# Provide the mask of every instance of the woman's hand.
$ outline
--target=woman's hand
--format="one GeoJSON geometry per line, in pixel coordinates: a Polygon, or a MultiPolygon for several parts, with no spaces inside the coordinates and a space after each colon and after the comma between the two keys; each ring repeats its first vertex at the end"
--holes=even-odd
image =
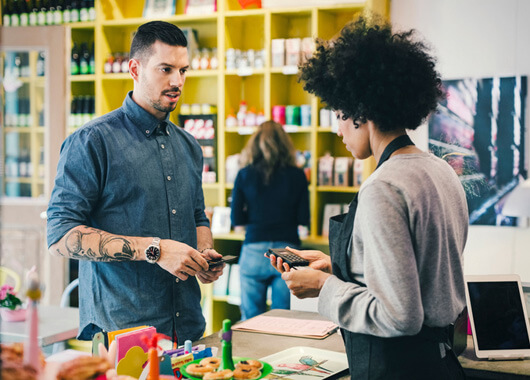
{"type": "Polygon", "coordinates": [[[319,297],[320,291],[326,280],[331,274],[322,271],[305,268],[305,269],[287,271],[282,274],[282,278],[286,283],[292,294],[301,299],[306,298],[319,297]]]}

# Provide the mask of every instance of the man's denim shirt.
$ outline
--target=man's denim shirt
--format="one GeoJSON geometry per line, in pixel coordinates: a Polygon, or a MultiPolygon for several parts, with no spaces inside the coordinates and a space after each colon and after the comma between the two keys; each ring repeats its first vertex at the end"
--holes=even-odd
{"type": "MultiPolygon", "coordinates": [[[[49,246],[57,242],[71,229],[79,225],[87,225],[113,234],[171,239],[197,247],[196,226],[210,226],[204,212],[204,198],[201,184],[202,154],[200,146],[192,136],[169,121],[169,116],[161,122],[137,105],[129,93],[120,108],[90,122],[67,138],[62,146],[55,183],[48,209],[47,240],[49,246]]],[[[205,326],[200,304],[200,288],[194,276],[182,282],[156,264],[150,264],[144,261],[100,262],[80,260],[79,264],[80,320],[79,339],[91,339],[94,333],[101,330],[108,331],[142,325],[156,326],[157,332],[173,337],[176,332],[180,345],[185,339],[196,340],[202,336],[205,326]]]]}

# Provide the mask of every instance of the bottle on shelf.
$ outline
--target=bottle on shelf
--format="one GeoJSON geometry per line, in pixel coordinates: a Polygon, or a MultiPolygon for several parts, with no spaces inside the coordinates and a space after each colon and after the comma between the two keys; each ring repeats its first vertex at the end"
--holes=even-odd
{"type": "Polygon", "coordinates": [[[122,68],[121,65],[122,61],[122,57],[120,53],[116,53],[115,56],[112,66],[112,73],[120,73],[122,68]]]}
{"type": "Polygon", "coordinates": [[[44,76],[45,74],[45,52],[43,51],[39,51],[39,52],[36,65],[36,75],[39,76],[44,76]]]}
{"type": "Polygon", "coordinates": [[[60,0],[56,2],[55,9],[53,15],[53,24],[55,25],[59,25],[63,24],[63,9],[64,1],[62,0],[60,0]]]}
{"type": "Polygon", "coordinates": [[[20,0],[20,12],[19,16],[20,26],[28,26],[29,24],[29,8],[26,0],[20,0]]]}
{"type": "Polygon", "coordinates": [[[54,16],[55,10],[56,0],[48,0],[48,6],[46,10],[46,25],[53,25],[54,23],[54,16]]]}
{"type": "Polygon", "coordinates": [[[88,7],[89,21],[95,21],[96,19],[96,13],[95,4],[95,0],[89,0],[88,3],[88,7]]]}
{"type": "Polygon", "coordinates": [[[71,22],[71,1],[69,0],[65,0],[63,4],[62,11],[63,9],[63,23],[65,23],[66,24],[71,22]]]}
{"type": "Polygon", "coordinates": [[[108,54],[107,58],[104,65],[104,73],[107,74],[112,73],[114,58],[112,54],[108,54]]]}
{"type": "Polygon", "coordinates": [[[75,0],[71,1],[70,20],[71,23],[74,23],[79,22],[80,18],[79,8],[79,2],[75,0]]]}
{"type": "Polygon", "coordinates": [[[123,53],[122,57],[121,66],[121,72],[124,73],[128,73],[129,71],[129,57],[128,53],[123,53]]]}
{"type": "Polygon", "coordinates": [[[31,1],[28,18],[28,22],[30,26],[34,26],[38,25],[38,15],[39,9],[38,7],[37,0],[31,0],[31,1]]]}
{"type": "Polygon", "coordinates": [[[20,26],[20,9],[19,0],[13,0],[11,6],[11,22],[10,26],[11,26],[15,27],[20,26]]]}
{"type": "Polygon", "coordinates": [[[94,51],[95,51],[94,47],[94,43],[93,41],[91,47],[90,51],[89,68],[89,73],[91,74],[95,74],[95,60],[94,51]]]}
{"type": "Polygon", "coordinates": [[[90,73],[90,52],[88,48],[88,44],[84,42],[83,42],[80,49],[79,56],[79,74],[84,75],[86,75],[90,73]]]}
{"type": "Polygon", "coordinates": [[[43,26],[46,25],[47,4],[45,0],[41,0],[40,3],[40,8],[37,17],[37,23],[39,26],[43,26]]]}
{"type": "Polygon", "coordinates": [[[72,49],[71,58],[70,71],[71,75],[78,75],[80,72],[80,61],[79,50],[77,45],[74,41],[74,45],[72,49]]]}
{"type": "Polygon", "coordinates": [[[89,21],[89,12],[88,5],[86,0],[81,0],[80,4],[79,15],[79,19],[81,22],[85,22],[89,21]]]}
{"type": "Polygon", "coordinates": [[[239,109],[237,113],[237,117],[238,125],[241,126],[245,126],[245,122],[247,111],[247,104],[244,100],[240,102],[240,104],[239,109]]]}
{"type": "Polygon", "coordinates": [[[3,17],[3,25],[4,27],[8,27],[11,26],[11,8],[9,0],[5,0],[3,3],[2,13],[3,17]]]}

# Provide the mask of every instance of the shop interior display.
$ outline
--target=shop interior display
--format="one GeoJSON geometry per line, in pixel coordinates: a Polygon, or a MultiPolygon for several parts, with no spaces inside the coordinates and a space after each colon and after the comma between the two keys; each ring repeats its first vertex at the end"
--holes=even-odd
{"type": "MultiPolygon", "coordinates": [[[[302,246],[327,250],[324,217],[326,204],[348,204],[359,189],[359,185],[375,168],[374,161],[365,162],[362,168],[349,160],[341,167],[344,172],[327,184],[319,184],[319,158],[328,154],[332,157],[351,157],[331,121],[334,116],[319,99],[306,92],[298,81],[296,64],[311,52],[311,40],[317,37],[327,39],[335,37],[342,27],[360,13],[367,11],[388,16],[389,3],[385,0],[371,0],[340,3],[324,1],[319,5],[267,8],[243,8],[237,0],[222,0],[206,12],[188,12],[185,2],[176,1],[175,14],[162,19],[179,26],[188,36],[190,60],[195,65],[189,70],[181,99],[171,119],[175,124],[192,118],[183,111],[183,105],[211,105],[210,113],[193,119],[213,123],[213,137],[202,144],[208,156],[207,180],[203,184],[206,208],[229,207],[233,184],[226,175],[227,158],[239,154],[248,139],[257,127],[258,121],[286,117],[284,125],[300,154],[309,182],[311,222],[302,246]],[[237,117],[242,103],[246,104],[245,124],[237,123],[237,117]]],[[[62,22],[66,32],[65,58],[72,64],[67,71],[67,97],[64,102],[64,115],[71,115],[65,134],[71,133],[84,122],[120,107],[127,92],[133,90],[133,81],[124,66],[134,31],[149,19],[143,17],[145,0],[103,0],[95,2],[95,20],[79,22],[62,22]]],[[[239,319],[239,307],[227,302],[229,295],[214,295],[212,285],[203,286],[203,308],[207,321],[207,333],[220,330],[223,318],[239,319]]],[[[216,249],[223,254],[238,255],[245,234],[232,232],[214,236],[216,249]]],[[[30,164],[37,179],[41,157],[39,149],[31,147],[30,164]]],[[[30,67],[36,70],[40,56],[29,57],[30,67]]],[[[9,128],[27,128],[27,126],[7,127],[2,129],[5,138],[9,128]]],[[[6,152],[2,158],[7,170],[9,162],[6,152]]],[[[34,197],[39,194],[33,193],[14,195],[34,197]]],[[[46,162],[54,167],[58,162],[46,162]]],[[[33,123],[39,120],[35,113],[33,123]]],[[[3,196],[8,195],[4,186],[3,196]]]]}

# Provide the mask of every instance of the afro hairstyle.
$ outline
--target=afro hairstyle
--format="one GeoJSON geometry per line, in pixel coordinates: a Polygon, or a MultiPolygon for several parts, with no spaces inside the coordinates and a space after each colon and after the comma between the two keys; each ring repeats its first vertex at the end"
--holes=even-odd
{"type": "Polygon", "coordinates": [[[318,96],[332,109],[341,111],[345,119],[351,117],[356,123],[371,120],[383,132],[401,129],[416,129],[444,97],[440,75],[435,69],[435,58],[429,54],[429,49],[423,42],[414,40],[414,30],[394,34],[390,24],[361,16],[357,20],[347,24],[336,39],[328,41],[318,40],[315,54],[300,66],[299,81],[303,81],[305,90],[318,96]]]}

